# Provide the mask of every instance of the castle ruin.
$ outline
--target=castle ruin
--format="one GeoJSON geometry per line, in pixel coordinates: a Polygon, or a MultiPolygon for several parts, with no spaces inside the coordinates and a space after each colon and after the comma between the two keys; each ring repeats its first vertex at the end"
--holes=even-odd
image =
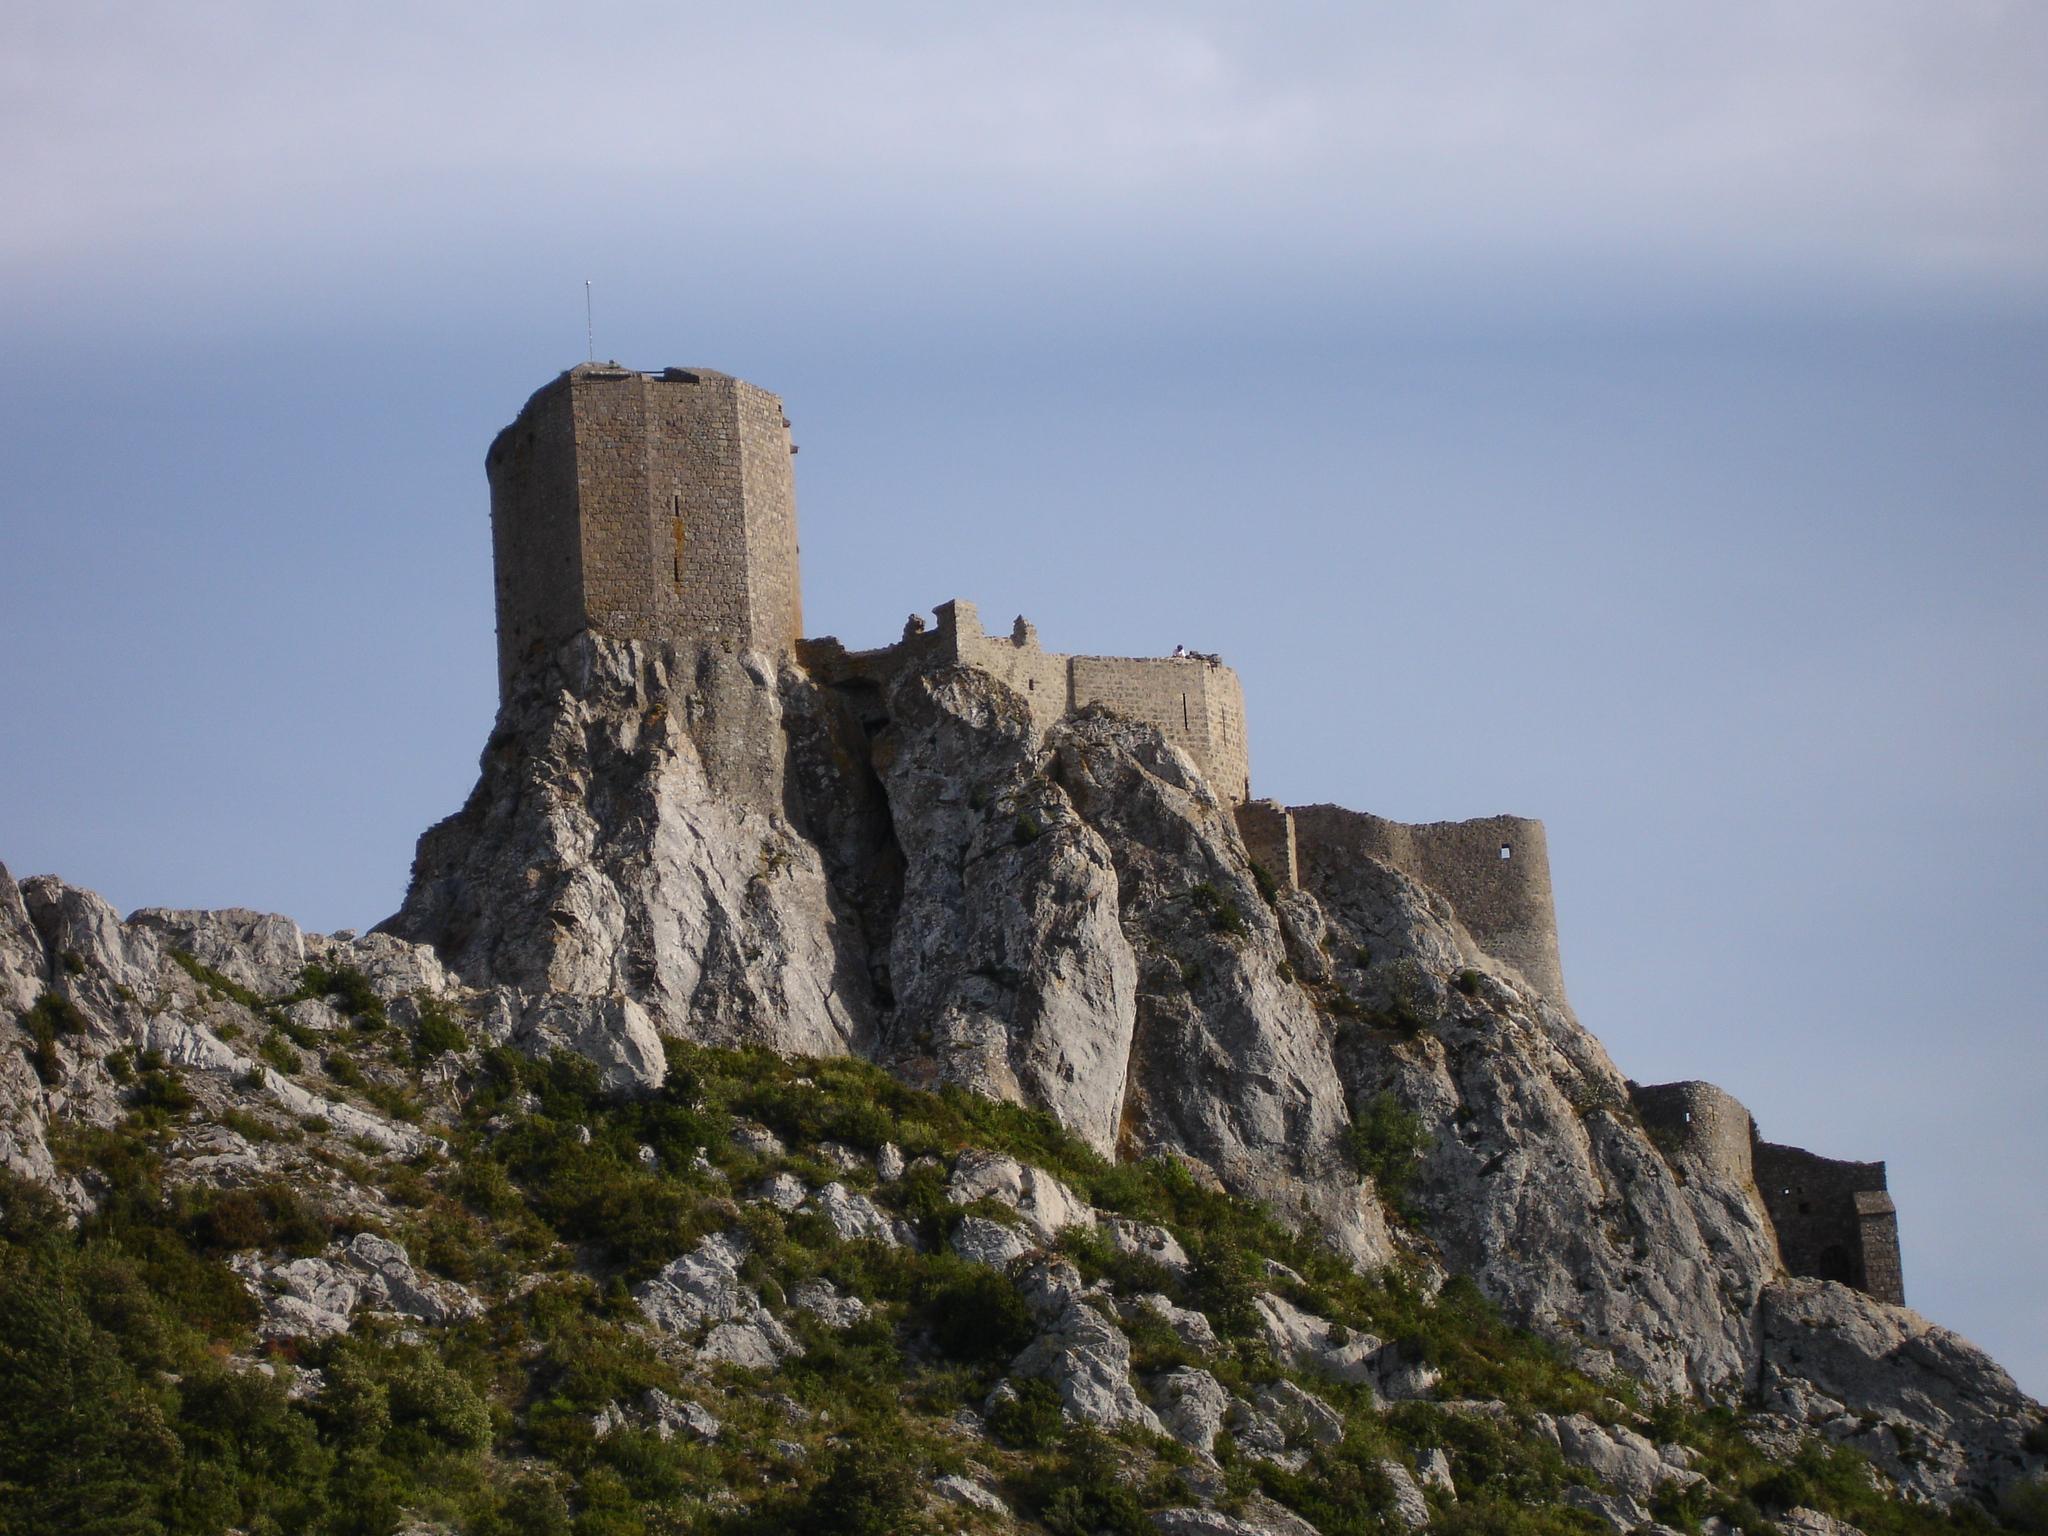
{"type": "MultiPolygon", "coordinates": [[[[887,723],[889,691],[899,677],[945,663],[976,667],[1014,690],[1040,732],[1074,711],[1097,706],[1151,725],[1190,759],[1235,818],[1249,857],[1282,889],[1319,884],[1316,872],[1368,859],[1393,868],[1446,901],[1473,964],[1511,973],[1562,1011],[1567,1009],[1543,823],[1510,815],[1413,826],[1331,805],[1289,807],[1253,796],[1244,694],[1236,672],[1213,656],[1115,657],[1047,652],[1022,616],[1005,636],[984,633],[974,604],[957,599],[937,606],[933,628],[914,618],[895,645],[851,652],[834,638],[804,639],[790,425],[777,395],[713,369],[672,367],[653,373],[589,361],[539,389],[491,445],[485,462],[490,485],[501,698],[524,669],[582,632],[669,645],[707,689],[709,714],[730,716],[726,729],[696,732],[714,782],[772,805],[779,799],[770,717],[719,681],[719,657],[737,658],[761,677],[795,665],[835,692],[871,732],[887,723]]],[[[1881,1164],[1844,1163],[1759,1140],[1746,1109],[1709,1084],[1632,1085],[1637,1111],[1676,1166],[1693,1165],[1757,1194],[1791,1272],[1836,1279],[1895,1303],[1903,1297],[1894,1211],[1881,1164]]]]}
{"type": "Polygon", "coordinates": [[[1895,1207],[1886,1187],[1886,1164],[1830,1160],[1800,1148],[1762,1141],[1747,1108],[1711,1083],[1687,1081],[1656,1085],[1629,1084],[1632,1100],[1645,1126],[1678,1167],[1694,1167],[1754,1195],[1772,1224],[1785,1268],[1792,1274],[1838,1281],[1893,1304],[1905,1304],[1895,1207]]]}

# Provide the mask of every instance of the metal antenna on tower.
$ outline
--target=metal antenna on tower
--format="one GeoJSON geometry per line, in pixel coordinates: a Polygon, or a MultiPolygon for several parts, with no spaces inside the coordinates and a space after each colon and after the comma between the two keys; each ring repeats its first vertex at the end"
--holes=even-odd
{"type": "Polygon", "coordinates": [[[592,283],[587,278],[585,282],[586,294],[586,326],[587,360],[595,362],[593,311],[592,306],[592,283]]]}

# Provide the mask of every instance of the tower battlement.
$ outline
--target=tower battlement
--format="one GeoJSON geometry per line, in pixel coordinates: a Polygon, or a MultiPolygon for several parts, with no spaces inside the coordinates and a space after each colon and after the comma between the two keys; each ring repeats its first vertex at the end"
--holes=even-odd
{"type": "Polygon", "coordinates": [[[569,370],[535,393],[485,456],[491,496],[501,694],[521,666],[580,632],[779,655],[791,652],[802,628],[790,428],[777,395],[712,369],[671,368],[652,374],[609,364],[585,363],[569,370]]]}

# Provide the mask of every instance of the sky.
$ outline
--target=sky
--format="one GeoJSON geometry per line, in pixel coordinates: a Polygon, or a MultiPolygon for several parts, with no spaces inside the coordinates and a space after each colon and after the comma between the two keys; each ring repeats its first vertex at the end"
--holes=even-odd
{"type": "Polygon", "coordinates": [[[778,390],[796,427],[807,629],[873,645],[949,596],[1034,620],[1049,648],[1104,653],[1220,650],[1246,686],[1256,793],[1425,821],[1512,812],[1546,820],[1571,1001],[1631,1078],[1713,1080],[1748,1104],[1767,1138],[1890,1165],[1910,1300],[2048,1395],[2048,1055],[2042,994],[2048,850],[2048,9],[1989,0],[1394,5],[870,4],[853,7],[14,3],[0,85],[0,861],[98,890],[119,907],[253,905],[321,930],[371,925],[398,905],[415,837],[467,795],[495,705],[485,446],[534,388],[585,355],[585,281],[597,354],[646,368],[702,363],[778,390]]]}

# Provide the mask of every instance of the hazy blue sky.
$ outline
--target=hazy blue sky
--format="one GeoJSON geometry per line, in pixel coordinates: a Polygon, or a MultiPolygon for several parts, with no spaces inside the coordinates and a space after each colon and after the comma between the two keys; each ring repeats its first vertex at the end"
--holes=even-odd
{"type": "Polygon", "coordinates": [[[119,906],[252,904],[325,928],[373,923],[397,904],[415,835],[466,795],[494,704],[484,447],[532,389],[583,355],[583,280],[595,280],[598,352],[644,367],[703,362],[780,390],[796,426],[809,629],[874,644],[949,595],[1032,618],[1057,649],[1225,652],[1247,685],[1257,791],[1425,820],[1511,811],[1547,819],[1572,999],[1631,1077],[1708,1077],[1745,1100],[1770,1138],[1891,1164],[1910,1299],[2048,1393],[2048,1060],[2040,973],[2048,924],[2048,9],[1978,0],[1669,5],[866,5],[733,17],[733,7],[13,4],[0,65],[0,860],[96,888],[119,906]]]}

